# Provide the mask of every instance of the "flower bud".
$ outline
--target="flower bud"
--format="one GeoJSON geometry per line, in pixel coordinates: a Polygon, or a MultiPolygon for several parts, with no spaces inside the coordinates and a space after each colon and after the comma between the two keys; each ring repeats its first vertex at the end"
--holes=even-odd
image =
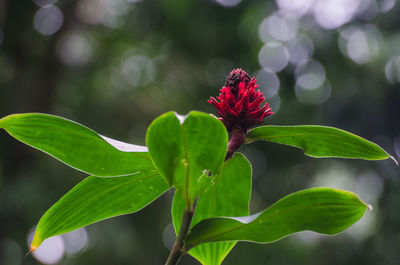
{"type": "Polygon", "coordinates": [[[262,122],[264,118],[272,114],[273,113],[262,92],[258,88],[255,77],[251,78],[244,70],[238,68],[233,70],[229,75],[226,80],[225,86],[220,89],[220,94],[217,98],[212,97],[207,101],[216,107],[218,111],[219,118],[225,125],[230,133],[234,129],[242,130],[245,134],[253,126],[262,122]]]}

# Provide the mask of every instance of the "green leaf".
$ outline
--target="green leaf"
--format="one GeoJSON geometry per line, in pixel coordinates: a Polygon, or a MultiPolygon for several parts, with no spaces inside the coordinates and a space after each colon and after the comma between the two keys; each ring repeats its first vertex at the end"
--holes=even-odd
{"type": "Polygon", "coordinates": [[[273,205],[262,212],[247,217],[227,218],[212,218],[204,220],[191,229],[185,243],[186,247],[190,248],[202,243],[213,242],[238,240],[262,243],[271,243],[291,234],[301,231],[309,230],[320,233],[332,235],[340,232],[346,229],[360,219],[368,206],[357,197],[354,193],[328,188],[315,188],[297,192],[283,198],[273,205]]]}
{"type": "Polygon", "coordinates": [[[197,196],[203,192],[207,187],[211,185],[212,176],[218,174],[222,167],[226,153],[228,137],[227,132],[223,124],[217,119],[208,114],[196,111],[192,111],[186,117],[178,116],[173,111],[162,115],[153,121],[148,130],[146,140],[148,148],[155,165],[160,171],[170,185],[174,185],[179,193],[184,197],[187,204],[191,205],[197,196]]]}
{"type": "Polygon", "coordinates": [[[70,166],[76,169],[92,175],[104,177],[109,176],[121,176],[154,169],[152,162],[146,147],[128,144],[102,136],[88,128],[72,121],[52,115],[35,113],[27,113],[25,114],[15,114],[7,116],[0,120],[0,128],[4,128],[9,134],[18,140],[42,151],[52,156],[70,166]]]}
{"type": "Polygon", "coordinates": [[[397,163],[397,161],[378,145],[358,136],[343,130],[331,127],[310,125],[301,125],[299,126],[263,126],[255,128],[249,131],[247,141],[249,143],[258,140],[263,140],[297,147],[304,150],[305,154],[310,156],[319,158],[326,157],[351,158],[355,159],[376,160],[391,158],[397,163]]]}
{"type": "MultiPolygon", "coordinates": [[[[252,170],[249,162],[241,153],[236,153],[232,158],[226,161],[220,174],[215,176],[214,185],[204,193],[200,195],[194,214],[192,223],[192,227],[204,219],[219,216],[237,216],[249,214],[249,205],[251,189],[251,178],[252,170]]],[[[215,243],[208,243],[197,246],[188,252],[189,254],[196,258],[204,265],[219,265],[237,242],[217,242],[215,243]]],[[[179,231],[183,213],[185,206],[185,201],[179,193],[175,193],[172,209],[172,214],[175,231],[179,231]]]]}
{"type": "Polygon", "coordinates": [[[138,211],[150,203],[170,188],[163,178],[158,174],[150,171],[116,178],[101,178],[90,176],[85,179],[77,185],[52,206],[41,218],[37,226],[31,247],[32,251],[36,249],[43,241],[49,237],[69,232],[88,225],[105,219],[138,211]]]}

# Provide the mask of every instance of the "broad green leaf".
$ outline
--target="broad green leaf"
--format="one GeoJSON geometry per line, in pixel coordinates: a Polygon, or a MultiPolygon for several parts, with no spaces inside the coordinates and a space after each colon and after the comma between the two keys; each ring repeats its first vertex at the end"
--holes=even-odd
{"type": "Polygon", "coordinates": [[[190,248],[199,244],[210,242],[229,241],[237,240],[264,243],[268,243],[276,241],[291,234],[301,231],[309,230],[320,233],[332,235],[340,232],[346,229],[360,219],[368,206],[357,197],[354,193],[328,188],[314,188],[297,192],[285,197],[264,211],[247,217],[216,218],[212,218],[204,220],[192,228],[186,240],[185,245],[190,248]]]}
{"type": "Polygon", "coordinates": [[[154,169],[152,162],[146,147],[128,144],[102,136],[88,128],[75,122],[59,117],[47,114],[31,113],[24,114],[15,114],[7,116],[0,120],[0,128],[4,129],[12,136],[18,140],[42,151],[52,156],[66,164],[76,169],[92,175],[104,177],[109,176],[121,176],[154,169]]]}
{"type": "Polygon", "coordinates": [[[297,147],[304,150],[305,154],[316,158],[328,157],[349,158],[371,160],[379,160],[391,158],[397,163],[386,151],[376,144],[358,136],[343,130],[331,127],[310,125],[288,126],[274,126],[263,126],[255,128],[249,131],[247,141],[249,143],[258,140],[263,140],[297,147]]]}
{"type": "Polygon", "coordinates": [[[36,249],[44,240],[50,237],[68,232],[108,218],[135,212],[141,209],[150,203],[170,188],[163,178],[156,172],[149,171],[132,175],[117,177],[119,178],[101,178],[90,176],[85,179],[77,185],[52,206],[41,218],[37,226],[31,247],[32,251],[36,249]]]}
{"type": "MultiPolygon", "coordinates": [[[[226,161],[220,174],[215,177],[215,181],[212,187],[208,189],[205,193],[201,194],[196,207],[192,223],[192,227],[204,219],[219,216],[237,216],[249,214],[249,204],[251,189],[251,176],[252,172],[250,163],[242,154],[236,153],[232,158],[226,161]]],[[[196,258],[204,265],[219,265],[237,242],[217,242],[215,243],[208,243],[197,246],[188,252],[189,254],[196,258]]],[[[179,193],[175,193],[172,209],[172,214],[175,231],[179,231],[183,213],[185,206],[185,201],[179,193]]]]}
{"type": "Polygon", "coordinates": [[[208,114],[196,111],[192,111],[185,117],[180,116],[173,112],[169,112],[162,115],[153,121],[148,130],[146,140],[148,148],[155,165],[160,171],[170,185],[175,186],[178,192],[180,192],[189,206],[201,192],[202,193],[210,185],[212,180],[220,171],[222,167],[226,153],[228,137],[227,132],[223,124],[217,119],[208,114]]]}

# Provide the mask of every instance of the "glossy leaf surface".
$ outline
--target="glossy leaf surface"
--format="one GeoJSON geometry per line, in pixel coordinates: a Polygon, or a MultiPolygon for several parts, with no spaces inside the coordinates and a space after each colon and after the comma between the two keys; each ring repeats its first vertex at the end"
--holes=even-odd
{"type": "Polygon", "coordinates": [[[77,185],[52,206],[41,218],[37,226],[31,248],[33,250],[37,248],[46,238],[57,235],[69,232],[88,225],[105,219],[138,211],[150,203],[166,191],[169,187],[163,178],[156,172],[151,171],[117,178],[100,178],[92,176],[88,177],[77,185]]]}
{"type": "Polygon", "coordinates": [[[7,116],[0,120],[0,128],[4,129],[12,136],[18,140],[42,151],[52,156],[66,164],[74,168],[92,175],[99,176],[121,176],[154,169],[154,168],[146,147],[128,144],[102,136],[88,128],[75,122],[56,116],[46,114],[32,113],[16,114],[7,116]]]}
{"type": "Polygon", "coordinates": [[[297,147],[304,150],[305,154],[310,156],[319,158],[326,157],[351,158],[370,160],[379,160],[391,158],[380,146],[363,138],[343,130],[331,127],[310,125],[301,125],[299,126],[263,126],[255,128],[249,131],[247,141],[248,143],[258,140],[263,140],[297,147]]]}
{"type": "Polygon", "coordinates": [[[202,243],[213,242],[238,240],[262,243],[268,243],[276,241],[284,237],[294,233],[307,230],[330,235],[338,233],[344,230],[353,224],[363,216],[365,210],[368,206],[357,197],[354,193],[328,188],[315,188],[297,192],[287,196],[280,200],[264,211],[250,216],[233,218],[212,218],[204,220],[192,228],[186,240],[186,246],[191,247],[202,243]]]}
{"type": "Polygon", "coordinates": [[[196,111],[192,111],[186,117],[178,116],[173,111],[162,115],[153,121],[148,130],[146,140],[148,148],[155,165],[160,171],[170,185],[175,186],[178,192],[182,194],[188,204],[192,203],[196,197],[211,185],[211,179],[209,175],[214,175],[219,173],[222,167],[226,153],[228,139],[226,130],[222,122],[208,114],[196,111]]]}
{"type": "MultiPolygon", "coordinates": [[[[251,178],[252,170],[249,162],[241,153],[236,153],[232,158],[226,161],[220,174],[214,177],[214,185],[199,197],[194,215],[192,223],[192,227],[204,219],[219,216],[237,216],[249,214],[249,205],[251,189],[251,178]]],[[[217,242],[215,243],[208,243],[197,246],[188,252],[189,254],[196,258],[204,265],[219,265],[237,242],[217,242]]],[[[183,213],[185,206],[185,202],[182,196],[176,192],[173,203],[172,214],[175,231],[179,231],[183,213]]]]}

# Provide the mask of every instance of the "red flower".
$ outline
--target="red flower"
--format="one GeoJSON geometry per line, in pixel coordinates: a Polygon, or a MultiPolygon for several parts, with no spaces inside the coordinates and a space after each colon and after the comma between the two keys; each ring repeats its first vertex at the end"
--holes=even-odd
{"type": "Polygon", "coordinates": [[[244,70],[238,68],[233,70],[229,75],[226,80],[225,86],[220,91],[220,95],[216,98],[212,97],[207,101],[218,109],[218,115],[222,117],[220,119],[231,133],[233,129],[242,129],[246,134],[251,126],[261,123],[263,119],[273,113],[268,103],[266,102],[262,92],[257,89],[258,85],[255,78],[251,78],[244,70]]]}

